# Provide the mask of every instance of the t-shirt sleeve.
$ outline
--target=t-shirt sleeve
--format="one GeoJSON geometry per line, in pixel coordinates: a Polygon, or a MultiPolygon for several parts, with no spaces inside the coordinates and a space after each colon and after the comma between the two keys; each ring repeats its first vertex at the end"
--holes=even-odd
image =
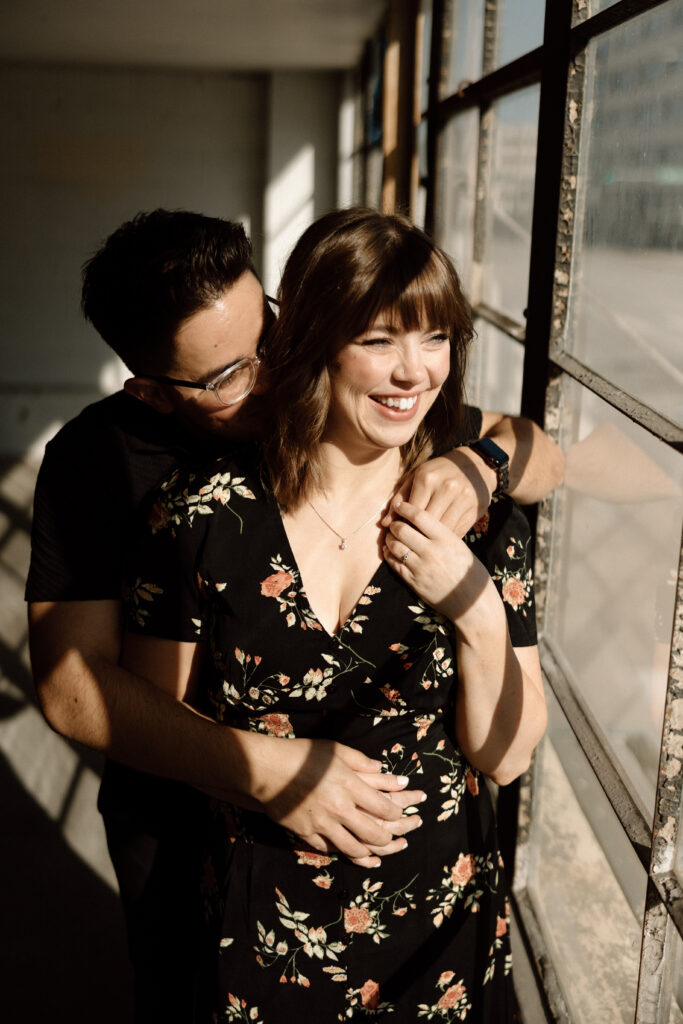
{"type": "Polygon", "coordinates": [[[456,441],[456,444],[465,444],[480,437],[482,425],[482,414],[479,408],[471,406],[464,406],[463,424],[459,437],[456,441]]]}
{"type": "Polygon", "coordinates": [[[210,503],[205,500],[208,493],[201,475],[177,471],[143,503],[125,562],[123,597],[125,627],[132,632],[179,641],[198,642],[203,638],[205,631],[206,588],[208,581],[203,580],[200,566],[209,530],[208,520],[215,514],[210,503]]]}
{"type": "Polygon", "coordinates": [[[475,523],[465,539],[479,559],[485,564],[501,596],[506,613],[509,631],[513,647],[534,646],[537,642],[531,534],[526,516],[513,500],[505,495],[494,500],[482,518],[475,523]]]}
{"type": "Polygon", "coordinates": [[[58,436],[48,444],[36,484],[31,537],[31,556],[25,596],[27,601],[51,601],[120,599],[121,585],[123,534],[120,503],[113,491],[110,454],[103,450],[91,452],[82,444],[76,445],[69,432],[58,436]]]}
{"type": "Polygon", "coordinates": [[[434,457],[443,455],[458,447],[466,444],[479,438],[482,424],[482,412],[477,407],[465,406],[463,410],[462,422],[458,428],[438,446],[434,453],[434,457]]]}

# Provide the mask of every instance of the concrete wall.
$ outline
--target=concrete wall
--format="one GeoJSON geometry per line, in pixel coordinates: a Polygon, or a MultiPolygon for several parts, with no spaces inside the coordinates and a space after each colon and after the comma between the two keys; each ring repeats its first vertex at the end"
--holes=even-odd
{"type": "Polygon", "coordinates": [[[316,216],[337,204],[337,130],[341,77],[334,73],[232,74],[122,69],[0,66],[6,128],[4,158],[0,167],[2,254],[0,258],[0,342],[2,353],[0,384],[0,456],[39,458],[46,440],[85,405],[118,388],[125,374],[121,364],[80,316],[80,266],[105,236],[141,209],[182,207],[246,222],[267,289],[276,290],[283,259],[302,230],[316,216]]]}
{"type": "Polygon", "coordinates": [[[0,71],[5,120],[4,155],[0,167],[2,254],[0,261],[0,343],[2,347],[2,399],[0,406],[0,452],[14,456],[28,451],[84,405],[117,387],[121,377],[120,363],[79,316],[80,265],[106,235],[139,210],[160,206],[190,208],[209,214],[245,220],[260,248],[266,141],[267,77],[137,70],[4,67],[0,71]]]}
{"type": "Polygon", "coordinates": [[[272,295],[277,287],[286,257],[303,230],[318,216],[337,206],[337,127],[341,94],[341,77],[333,74],[280,73],[271,75],[269,95],[267,182],[264,199],[264,247],[263,280],[267,292],[272,295]]]}

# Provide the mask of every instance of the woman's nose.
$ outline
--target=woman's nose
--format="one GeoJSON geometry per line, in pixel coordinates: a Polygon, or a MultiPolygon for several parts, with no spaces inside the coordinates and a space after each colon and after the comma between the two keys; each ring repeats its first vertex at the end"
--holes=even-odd
{"type": "Polygon", "coordinates": [[[403,383],[419,383],[426,377],[426,370],[422,351],[420,346],[411,346],[400,352],[394,370],[394,378],[403,383]]]}

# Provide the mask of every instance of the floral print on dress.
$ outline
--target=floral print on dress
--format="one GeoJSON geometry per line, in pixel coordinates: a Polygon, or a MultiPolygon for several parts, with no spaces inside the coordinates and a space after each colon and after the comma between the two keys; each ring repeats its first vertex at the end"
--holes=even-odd
{"type": "Polygon", "coordinates": [[[246,1001],[231,993],[228,993],[228,1003],[221,1018],[222,1021],[229,1022],[247,1022],[247,1024],[265,1024],[259,1015],[258,1006],[248,1007],[246,1001]]]}
{"type": "Polygon", "coordinates": [[[356,989],[350,988],[345,992],[346,1002],[345,1012],[339,1015],[338,1020],[368,1020],[389,1014],[394,1013],[395,1007],[388,1001],[380,1001],[380,985],[372,979],[368,979],[361,987],[356,989]]]}
{"type": "Polygon", "coordinates": [[[124,588],[123,597],[129,622],[134,623],[139,626],[145,626],[145,620],[150,616],[150,609],[144,605],[152,602],[156,596],[164,593],[163,588],[151,583],[145,583],[138,577],[131,586],[124,588]]]}
{"type": "MultiPolygon", "coordinates": [[[[366,869],[337,854],[308,849],[301,839],[261,813],[214,801],[210,806],[201,890],[206,928],[205,991],[219,991],[214,1020],[248,1020],[254,1011],[263,1022],[311,1020],[318,1024],[373,1020],[409,1024],[419,1021],[513,1024],[508,912],[490,795],[456,743],[454,711],[458,682],[456,638],[451,623],[424,603],[383,562],[359,598],[350,616],[334,635],[323,629],[310,604],[277,508],[263,497],[258,474],[228,460],[203,476],[180,477],[158,497],[169,518],[150,525],[129,580],[128,609],[134,630],[190,641],[202,635],[209,651],[199,694],[202,707],[219,722],[266,735],[275,743],[314,736],[361,752],[428,795],[425,802],[405,808],[404,815],[419,814],[424,824],[407,836],[407,849],[383,858],[380,868],[366,869]],[[217,490],[233,487],[224,504],[217,490]]],[[[501,594],[514,647],[535,643],[528,534],[523,516],[506,499],[494,503],[466,541],[486,566],[501,594]]]]}
{"type": "Polygon", "coordinates": [[[440,886],[429,890],[427,901],[440,901],[432,909],[434,927],[441,927],[445,919],[451,916],[459,900],[463,900],[463,907],[475,913],[479,911],[481,898],[487,890],[494,893],[498,891],[500,882],[498,868],[494,865],[492,854],[481,855],[460,853],[455,863],[451,866],[444,865],[444,873],[440,886]]]}
{"type": "Polygon", "coordinates": [[[233,477],[230,472],[216,473],[192,494],[191,485],[198,477],[192,473],[187,476],[187,485],[178,491],[176,486],[183,473],[179,468],[161,485],[148,519],[152,534],[168,528],[175,537],[175,527],[184,524],[192,525],[195,515],[213,515],[212,503],[216,502],[221,506],[227,508],[239,521],[241,530],[243,523],[242,517],[228,504],[234,494],[245,499],[255,500],[255,494],[244,484],[245,476],[233,477]]]}
{"type": "Polygon", "coordinates": [[[500,583],[502,600],[509,605],[515,611],[526,617],[528,608],[533,608],[532,594],[533,588],[533,572],[529,565],[528,549],[530,542],[529,538],[524,542],[511,536],[505,550],[506,562],[501,569],[496,563],[492,576],[493,580],[500,583]]]}
{"type": "Polygon", "coordinates": [[[423,1017],[430,1021],[436,1019],[443,1022],[450,1022],[466,1020],[472,1006],[463,978],[455,982],[456,973],[450,970],[441,973],[436,986],[442,993],[436,1002],[431,1005],[423,1004],[418,1005],[417,1018],[423,1017]]]}

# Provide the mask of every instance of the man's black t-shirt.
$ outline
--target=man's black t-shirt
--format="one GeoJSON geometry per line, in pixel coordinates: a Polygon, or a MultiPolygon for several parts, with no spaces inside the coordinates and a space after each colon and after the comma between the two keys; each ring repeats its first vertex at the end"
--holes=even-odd
{"type": "Polygon", "coordinates": [[[54,601],[120,599],[122,560],[135,514],[142,500],[173,471],[180,459],[199,453],[199,443],[185,433],[172,415],[163,415],[122,391],[87,407],[74,419],[65,425],[47,446],[35,490],[31,560],[25,596],[28,601],[54,601]]]}
{"type": "MultiPolygon", "coordinates": [[[[26,591],[27,602],[120,599],[123,558],[140,503],[186,458],[204,459],[215,446],[215,441],[202,442],[186,433],[172,415],[163,415],[122,391],[85,408],[78,417],[67,423],[47,446],[35,490],[31,559],[26,591]]],[[[480,436],[481,411],[469,406],[461,442],[480,436]]]]}

